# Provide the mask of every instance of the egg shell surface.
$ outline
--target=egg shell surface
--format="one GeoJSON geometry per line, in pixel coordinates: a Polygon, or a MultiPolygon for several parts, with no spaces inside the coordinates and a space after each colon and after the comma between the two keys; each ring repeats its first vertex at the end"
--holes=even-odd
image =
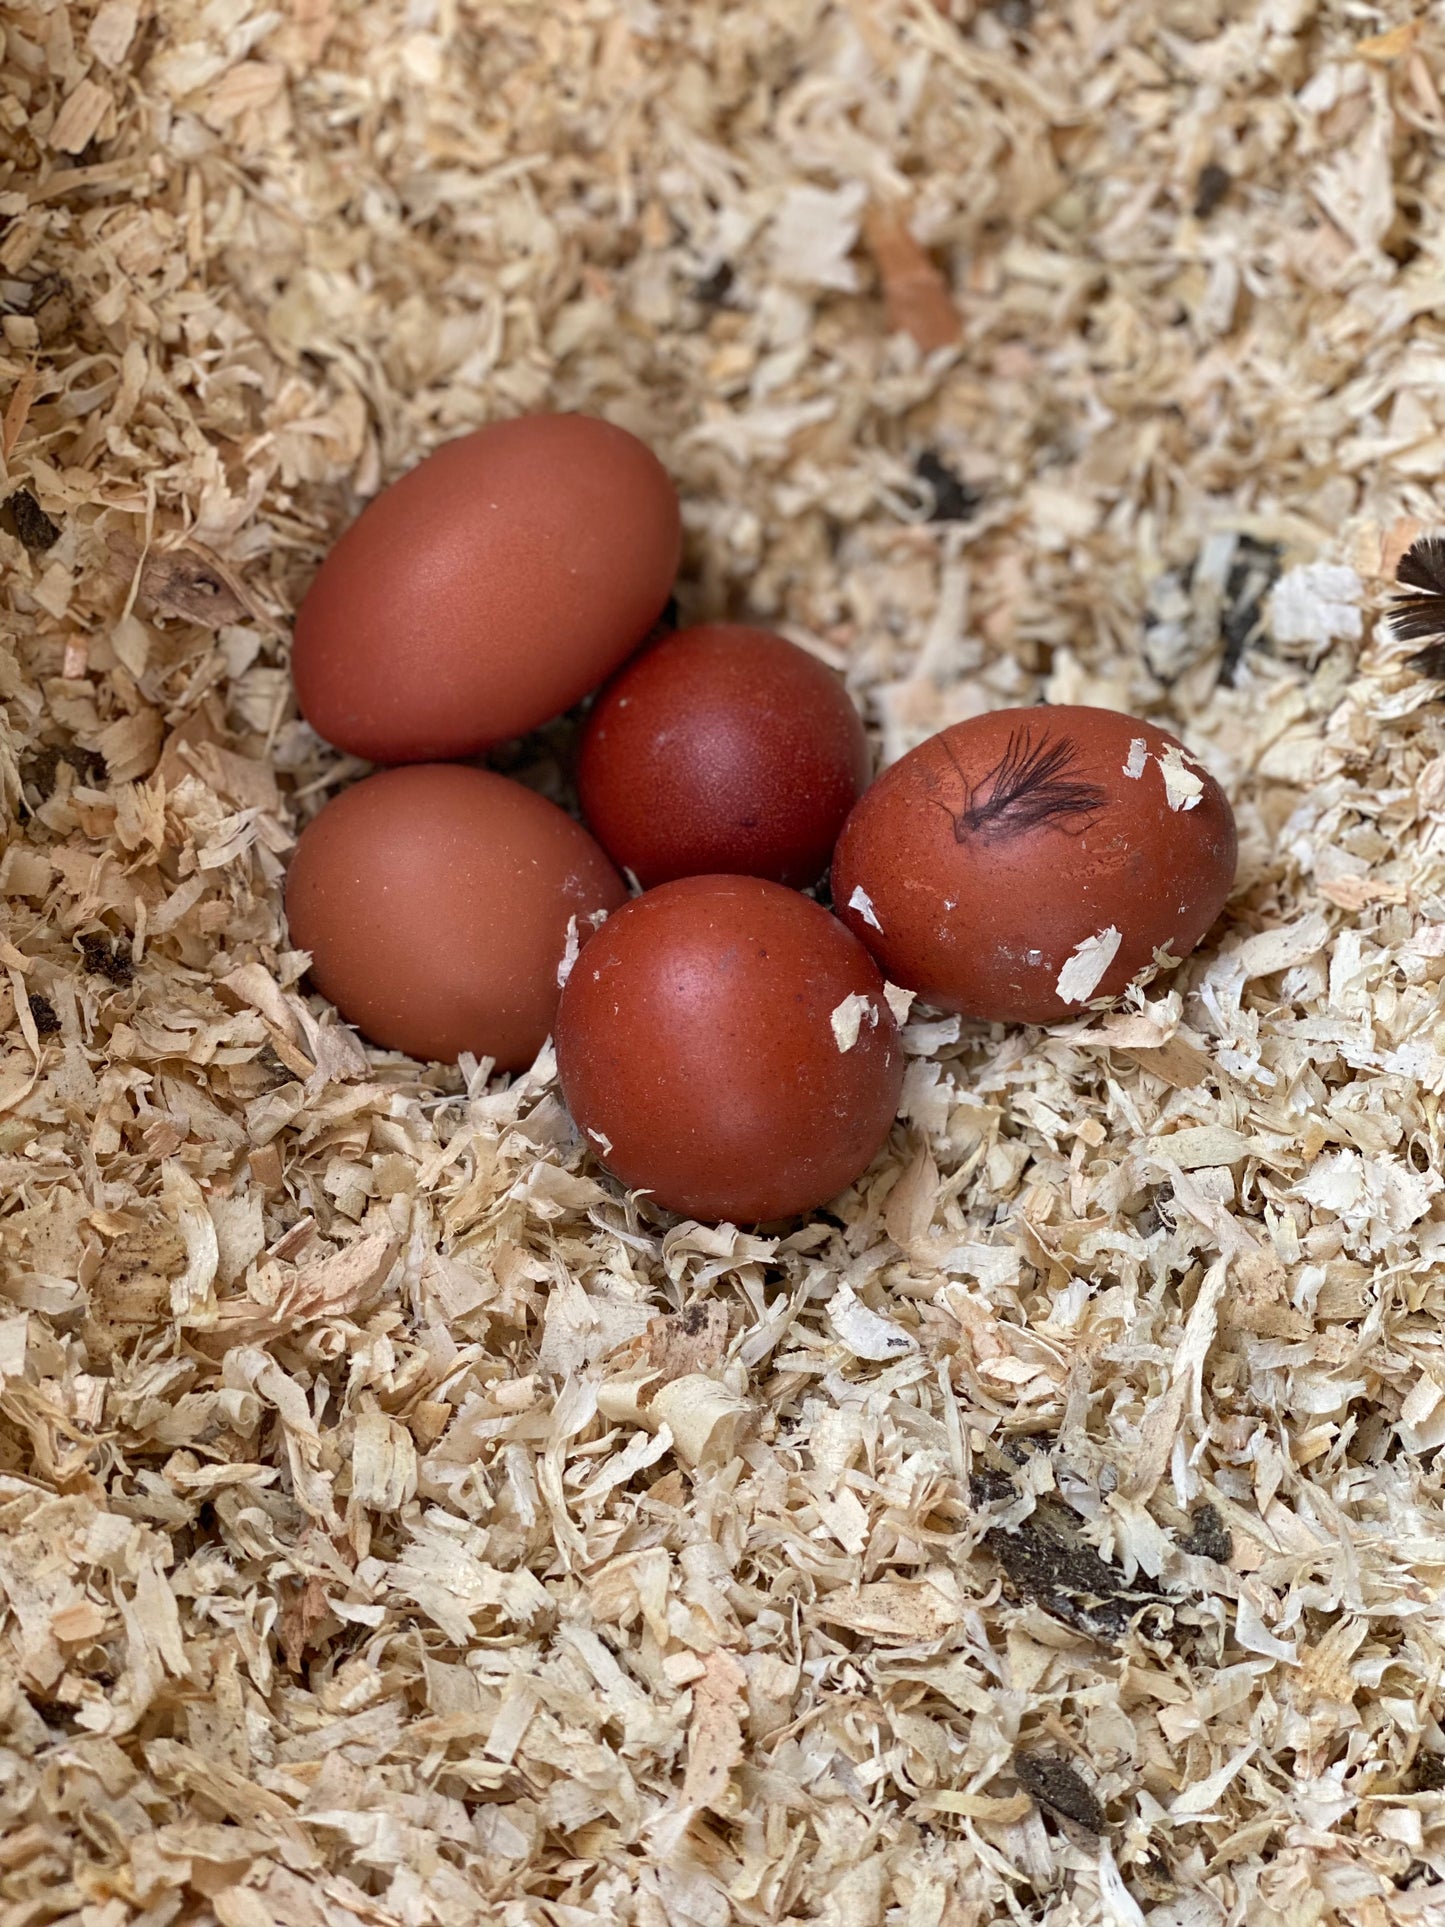
{"type": "Polygon", "coordinates": [[[599,685],[645,637],[668,600],[679,561],[681,530],[677,495],[663,466],[642,442],[622,428],[584,415],[538,415],[497,423],[443,445],[374,499],[332,547],[297,613],[292,669],[301,712],[326,742],[380,764],[461,758],[536,727],[570,707],[599,685]]]}
{"type": "Polygon", "coordinates": [[[552,1028],[571,919],[581,944],[591,937],[595,913],[613,910],[627,898],[624,883],[590,835],[548,800],[491,772],[450,765],[420,765],[371,775],[331,800],[302,832],[286,879],[286,907],[291,941],[312,954],[311,981],[371,1041],[422,1060],[454,1061],[462,1051],[494,1058],[499,1070],[516,1071],[531,1063],[552,1028]]]}
{"type": "Polygon", "coordinates": [[[705,624],[682,630],[659,641],[627,664],[599,695],[584,730],[578,759],[578,786],[584,817],[612,858],[647,887],[682,876],[716,873],[758,875],[799,889],[815,884],[827,869],[839,830],[869,778],[870,755],[863,723],[838,674],[807,651],[771,632],[736,624],[705,624]]]}
{"type": "Polygon", "coordinates": [[[1237,841],[1230,803],[1211,774],[1169,733],[1136,717],[1082,705],[1000,710],[951,727],[921,744],[884,772],[851,814],[836,849],[831,884],[837,913],[870,949],[887,976],[937,1007],[986,1019],[1043,1023],[1078,1014],[1095,1000],[1115,1000],[1161,949],[1183,959],[1200,941],[1223,909],[1236,875],[1237,841]]]}
{"type": "Polygon", "coordinates": [[[609,1171],[672,1211],[708,1222],[756,1223],[789,1217],[827,1202],[864,1173],[886,1138],[900,1099],[905,1061],[882,979],[864,947],[820,905],[767,880],[713,875],[673,881],[632,901],[603,926],[571,971],[559,1007],[555,1034],[561,1086],[573,1118],[609,1171]]]}

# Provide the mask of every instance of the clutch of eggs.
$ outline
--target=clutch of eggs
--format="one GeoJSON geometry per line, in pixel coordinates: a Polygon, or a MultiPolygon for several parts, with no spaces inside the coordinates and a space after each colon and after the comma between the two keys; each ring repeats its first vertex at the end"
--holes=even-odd
{"type": "Polygon", "coordinates": [[[373,501],[326,558],[298,614],[293,663],[302,713],[336,747],[392,767],[351,786],[302,832],[286,884],[291,940],[312,954],[312,982],[372,1041],[422,1059],[490,1058],[502,1072],[524,1068],[554,1031],[563,1095],[593,1151],[621,1181],[669,1209],[708,1220],[771,1221],[820,1206],[860,1178],[889,1133],[904,1071],[890,986],[980,1019],[1047,1023],[1112,999],[1160,961],[1190,952],[1220,913],[1235,877],[1235,824],[1220,786],[1179,741],[1148,722],[1097,708],[1043,707],[992,712],[934,735],[871,784],[863,722],[835,673],[782,636],[730,623],[657,635],[679,559],[680,521],[676,491],[651,451],[621,428],[575,414],[504,421],[445,445],[373,501]],[[565,710],[602,684],[579,742],[578,787],[590,831],[528,788],[462,761],[565,710]],[[830,869],[835,915],[801,895],[830,869]],[[631,904],[619,868],[645,890],[631,904]]]}

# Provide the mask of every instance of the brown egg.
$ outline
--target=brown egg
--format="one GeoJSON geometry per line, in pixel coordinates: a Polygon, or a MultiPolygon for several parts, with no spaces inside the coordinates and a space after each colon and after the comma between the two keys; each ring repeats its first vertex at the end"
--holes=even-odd
{"type": "Polygon", "coordinates": [[[882,980],[863,946],[817,903],[765,880],[711,875],[671,882],[631,902],[605,924],[571,971],[557,1016],[556,1039],[561,1086],[573,1117],[609,1171],[674,1212],[708,1221],[749,1223],[787,1217],[827,1202],[861,1175],[881,1147],[897,1110],[905,1065],[882,980]]]}
{"type": "Polygon", "coordinates": [[[582,415],[542,415],[501,422],[444,445],[375,499],[332,548],[297,614],[292,670],[303,715],[326,741],[357,756],[385,763],[461,758],[531,729],[568,708],[603,681],[646,636],[669,597],[681,550],[677,495],[664,469],[643,443],[619,427],[582,415]]]}
{"type": "Polygon", "coordinates": [[[863,724],[838,675],[809,653],[775,634],[741,625],[711,624],[687,629],[661,640],[624,668],[599,696],[583,735],[577,775],[584,816],[612,858],[648,887],[683,875],[746,873],[804,889],[824,875],[841,825],[866,784],[871,763],[863,724]]]}
{"type": "Polygon", "coordinates": [[[522,786],[489,772],[449,765],[425,765],[375,774],[339,794],[304,830],[291,863],[285,892],[291,942],[312,954],[311,980],[371,1041],[423,1060],[453,1061],[462,1051],[494,1058],[500,1070],[515,1071],[530,1064],[552,1027],[571,919],[582,942],[590,938],[593,918],[625,901],[624,884],[592,838],[554,805],[522,786]]]}
{"type": "Polygon", "coordinates": [[[1077,1014],[1093,1001],[1115,999],[1163,950],[1180,959],[1196,946],[1224,907],[1236,870],[1236,834],[1230,806],[1216,781],[1176,739],[1147,721],[1099,708],[1062,706],[1002,710],[954,726],[924,742],[881,775],[850,816],[836,850],[831,884],[838,913],[867,944],[889,978],[937,1006],[987,1019],[1045,1022],[1077,1014]]]}

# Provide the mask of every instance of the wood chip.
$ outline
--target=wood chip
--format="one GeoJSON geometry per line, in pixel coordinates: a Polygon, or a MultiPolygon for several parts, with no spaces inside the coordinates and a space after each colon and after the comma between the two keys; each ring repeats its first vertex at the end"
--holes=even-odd
{"type": "Polygon", "coordinates": [[[904,212],[897,208],[875,203],[866,211],[864,232],[882,282],[889,326],[909,335],[925,354],[953,345],[959,338],[962,322],[943,274],[913,236],[904,212]]]}

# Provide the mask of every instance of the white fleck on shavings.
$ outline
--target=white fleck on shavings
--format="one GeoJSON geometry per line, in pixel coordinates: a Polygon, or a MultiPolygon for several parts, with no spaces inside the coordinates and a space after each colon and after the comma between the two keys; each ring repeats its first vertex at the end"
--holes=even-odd
{"type": "Polygon", "coordinates": [[[869,998],[860,993],[851,993],[832,1011],[830,1019],[838,1050],[844,1054],[856,1045],[865,1019],[875,1027],[879,1020],[879,1011],[869,998]]]}
{"type": "Polygon", "coordinates": [[[1203,791],[1203,783],[1199,775],[1185,766],[1184,754],[1177,745],[1171,745],[1158,760],[1170,809],[1175,811],[1192,809],[1197,806],[1203,791]]]}
{"type": "Polygon", "coordinates": [[[881,932],[882,928],[871,899],[860,885],[855,888],[848,901],[848,907],[858,912],[865,922],[881,932]]]}
{"type": "Polygon", "coordinates": [[[569,918],[566,933],[564,951],[557,968],[557,984],[565,988],[580,951],[580,942],[577,919],[574,915],[569,918]]]}
{"type": "Polygon", "coordinates": [[[1311,1204],[1334,1212],[1350,1241],[1357,1241],[1361,1249],[1377,1252],[1385,1249],[1391,1239],[1400,1237],[1424,1216],[1442,1183],[1435,1171],[1417,1172],[1410,1165],[1387,1155],[1368,1158],[1353,1150],[1339,1150],[1319,1156],[1296,1185],[1295,1194],[1311,1204]]]}
{"type": "Polygon", "coordinates": [[[605,1157],[611,1154],[613,1149],[613,1142],[606,1134],[591,1127],[587,1127],[585,1135],[596,1143],[605,1157]]]}
{"type": "Polygon", "coordinates": [[[857,270],[850,258],[858,239],[867,190],[860,182],[851,182],[833,192],[802,183],[789,187],[773,220],[770,238],[771,250],[779,279],[796,285],[851,291],[858,286],[857,270]]]}
{"type": "Polygon", "coordinates": [[[885,982],[884,992],[886,1000],[896,1022],[901,1026],[907,1021],[917,993],[890,982],[885,982]]]}
{"type": "Polygon", "coordinates": [[[917,1350],[917,1341],[894,1320],[873,1311],[859,1299],[847,1282],[841,1282],[828,1304],[828,1319],[840,1342],[854,1357],[877,1362],[895,1359],[917,1350]]]}
{"type": "Polygon", "coordinates": [[[1324,563],[1309,563],[1287,570],[1276,583],[1269,597],[1268,614],[1273,641],[1281,645],[1306,645],[1321,650],[1337,639],[1357,640],[1362,635],[1363,619],[1358,605],[1364,588],[1360,577],[1351,567],[1324,563]]]}
{"type": "Polygon", "coordinates": [[[1056,984],[1056,993],[1064,1002],[1082,1004],[1092,996],[1118,951],[1122,940],[1121,932],[1113,925],[1081,941],[1061,969],[1056,984]]]}
{"type": "Polygon", "coordinates": [[[1122,767],[1125,776],[1136,780],[1142,776],[1148,761],[1148,752],[1146,739],[1136,737],[1131,740],[1128,758],[1122,767]]]}
{"type": "Polygon", "coordinates": [[[1016,1287],[1020,1276],[1021,1258],[1018,1249],[1011,1245],[993,1245],[974,1240],[966,1242],[952,1249],[943,1260],[944,1268],[975,1279],[987,1290],[1010,1290],[1016,1287]]]}

